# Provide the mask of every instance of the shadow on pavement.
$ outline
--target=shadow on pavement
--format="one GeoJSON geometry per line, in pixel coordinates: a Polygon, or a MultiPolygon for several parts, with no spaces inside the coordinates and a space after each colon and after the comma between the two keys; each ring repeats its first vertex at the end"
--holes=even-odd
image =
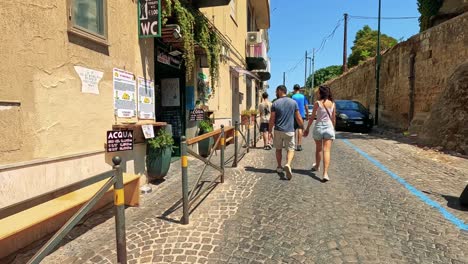
{"type": "Polygon", "coordinates": [[[295,173],[311,177],[311,178],[320,182],[323,182],[323,180],[317,176],[316,175],[313,171],[309,170],[299,169],[293,169],[293,173],[295,173]]]}
{"type": "Polygon", "coordinates": [[[448,207],[454,209],[461,211],[468,211],[468,207],[462,206],[458,197],[456,197],[448,195],[441,195],[442,197],[446,199],[448,207]]]}
{"type": "Polygon", "coordinates": [[[277,173],[276,170],[264,168],[256,168],[248,166],[247,165],[244,169],[249,172],[259,173],[270,174],[274,174],[279,176],[280,178],[280,180],[287,180],[284,173],[277,173]]]}

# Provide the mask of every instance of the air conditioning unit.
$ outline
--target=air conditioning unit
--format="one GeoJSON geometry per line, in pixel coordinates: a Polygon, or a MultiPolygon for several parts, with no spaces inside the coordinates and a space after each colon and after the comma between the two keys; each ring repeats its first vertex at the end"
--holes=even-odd
{"type": "Polygon", "coordinates": [[[262,42],[262,36],[261,32],[257,31],[253,32],[247,32],[247,43],[250,44],[258,44],[262,42]]]}

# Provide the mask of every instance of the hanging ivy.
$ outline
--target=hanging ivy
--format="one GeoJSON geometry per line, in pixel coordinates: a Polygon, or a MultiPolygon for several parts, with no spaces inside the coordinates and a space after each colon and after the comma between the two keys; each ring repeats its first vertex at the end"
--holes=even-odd
{"type": "Polygon", "coordinates": [[[182,2],[179,0],[164,0],[162,12],[162,22],[164,26],[170,17],[175,16],[177,23],[180,27],[185,51],[183,55],[186,71],[186,78],[191,79],[191,75],[195,66],[195,46],[197,45],[205,51],[207,58],[210,74],[213,93],[218,82],[219,75],[220,49],[220,42],[216,33],[210,26],[206,18],[200,13],[186,7],[188,3],[182,2]]]}
{"type": "Polygon", "coordinates": [[[417,4],[418,6],[418,11],[419,11],[421,15],[419,19],[420,31],[424,31],[428,29],[432,26],[431,23],[431,17],[436,16],[443,3],[443,0],[418,0],[417,4]]]}

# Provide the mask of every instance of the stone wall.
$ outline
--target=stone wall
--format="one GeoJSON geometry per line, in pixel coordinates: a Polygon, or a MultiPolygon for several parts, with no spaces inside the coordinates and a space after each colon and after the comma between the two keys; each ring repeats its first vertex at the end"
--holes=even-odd
{"type": "MultiPolygon", "coordinates": [[[[427,120],[435,110],[433,106],[440,100],[442,93],[448,89],[448,80],[459,66],[468,60],[468,12],[455,18],[414,36],[408,40],[397,45],[383,54],[382,59],[380,90],[379,121],[380,125],[386,126],[403,130],[410,129],[415,133],[427,131],[427,120]],[[414,100],[410,96],[411,86],[414,91],[414,100]],[[414,67],[412,66],[411,56],[414,56],[414,67]],[[414,74],[410,72],[414,68],[414,74]]],[[[326,83],[333,89],[335,99],[353,99],[359,101],[375,113],[375,60],[372,59],[350,70],[341,76],[326,83]]],[[[452,148],[433,135],[425,138],[427,144],[441,145],[452,148]]],[[[447,112],[442,118],[451,118],[451,113],[447,112]]],[[[438,104],[441,108],[444,104],[438,104]]]]}

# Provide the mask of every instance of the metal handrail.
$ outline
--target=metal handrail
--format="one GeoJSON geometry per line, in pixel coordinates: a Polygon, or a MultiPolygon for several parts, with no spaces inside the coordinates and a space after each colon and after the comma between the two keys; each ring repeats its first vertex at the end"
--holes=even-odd
{"type": "Polygon", "coordinates": [[[69,220],[55,233],[53,237],[46,242],[27,263],[40,263],[61,241],[73,228],[96,204],[114,184],[114,195],[115,215],[116,229],[117,251],[117,259],[118,263],[127,263],[126,249],[124,193],[123,174],[120,166],[121,158],[115,155],[112,160],[114,165],[112,170],[99,174],[85,180],[75,183],[66,186],[12,205],[4,208],[0,209],[0,220],[53,199],[103,180],[108,178],[108,180],[69,220]]]}

